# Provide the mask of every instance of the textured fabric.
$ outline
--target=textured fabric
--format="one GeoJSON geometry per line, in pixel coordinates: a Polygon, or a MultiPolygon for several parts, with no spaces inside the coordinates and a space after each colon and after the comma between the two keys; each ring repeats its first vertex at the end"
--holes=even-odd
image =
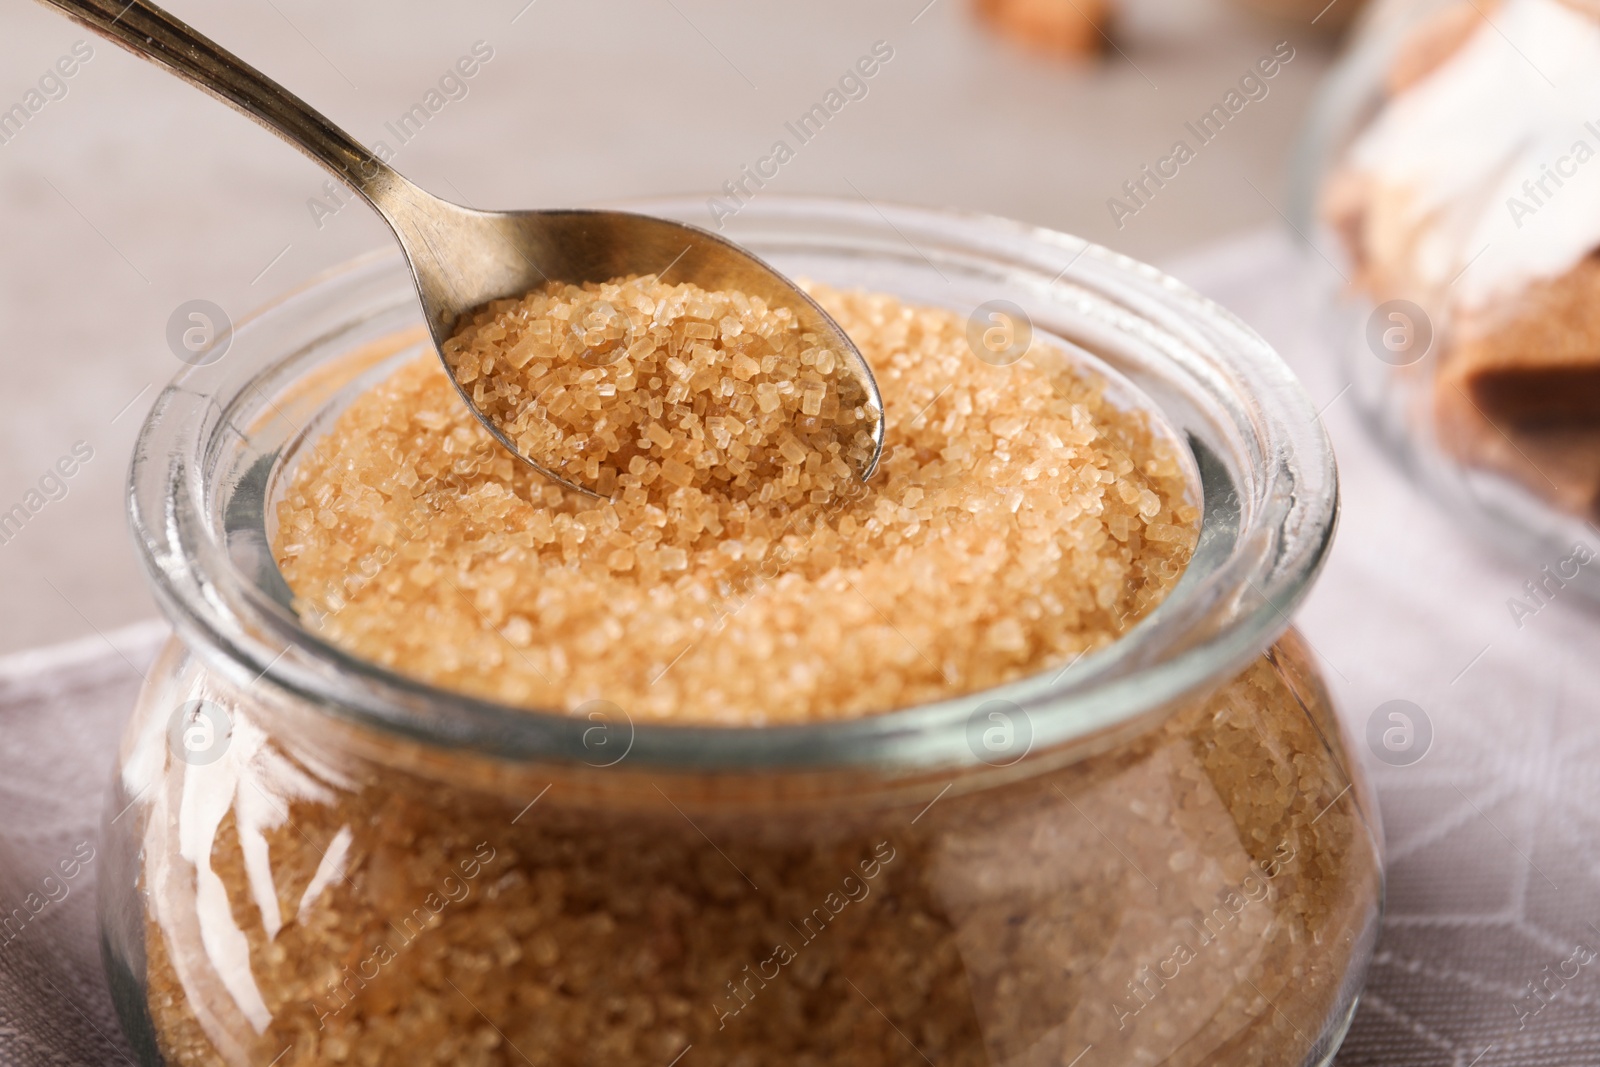
{"type": "Polygon", "coordinates": [[[133,1062],[114,1014],[101,963],[95,917],[95,895],[102,802],[111,780],[118,739],[150,661],[168,630],[153,622],[63,645],[0,659],[0,1063],[8,1067],[129,1064],[133,1062]]]}
{"type": "MultiPolygon", "coordinates": [[[[1505,604],[1537,570],[1504,561],[1466,536],[1389,463],[1361,428],[1327,337],[1318,333],[1315,292],[1330,270],[1277,235],[1260,233],[1168,266],[1256,327],[1296,366],[1332,434],[1341,462],[1345,512],[1333,558],[1299,621],[1317,653],[1379,788],[1388,838],[1389,892],[1385,927],[1356,1023],[1337,1062],[1343,1067],[1556,1067],[1600,1063],[1600,958],[1584,965],[1579,947],[1600,949],[1600,851],[1600,613],[1572,598],[1559,598],[1518,625],[1505,604]],[[1406,767],[1381,764],[1364,743],[1369,717],[1391,699],[1412,701],[1432,725],[1432,742],[1424,758],[1406,767]]],[[[95,837],[118,734],[163,630],[152,624],[0,661],[0,906],[9,913],[57,895],[15,933],[0,933],[0,1066],[131,1063],[116,1026],[100,970],[93,915],[94,860],[63,882],[58,865],[95,837]]]]}

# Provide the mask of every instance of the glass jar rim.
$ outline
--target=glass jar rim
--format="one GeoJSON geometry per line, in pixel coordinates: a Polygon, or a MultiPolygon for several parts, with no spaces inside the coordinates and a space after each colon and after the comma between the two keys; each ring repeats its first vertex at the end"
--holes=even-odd
{"type": "MultiPolygon", "coordinates": [[[[596,760],[593,722],[567,713],[508,706],[434,687],[341,652],[305,628],[236,564],[216,499],[221,456],[251,434],[233,418],[242,397],[265,390],[274,370],[328,335],[341,301],[403,271],[396,250],[375,251],[326,273],[238,320],[228,336],[234,351],[250,338],[293,327],[297,344],[250,360],[200,362],[183,370],[159,396],[140,433],[129,476],[130,517],[145,567],[164,613],[204,663],[236,683],[270,687],[339,720],[427,746],[470,751],[501,760],[607,768],[624,757],[632,768],[657,772],[822,772],[866,769],[903,774],[991,763],[970,742],[970,729],[984,708],[1003,700],[1027,719],[1030,754],[1056,753],[1056,763],[1090,754],[1146,729],[1179,702],[1229,677],[1279,637],[1325,560],[1337,518],[1337,478],[1330,444],[1310,402],[1288,368],[1262,339],[1231,314],[1154,268],[1076,237],[992,216],[852,200],[764,195],[718,220],[724,234],[767,257],[826,248],[869,262],[882,259],[969,272],[1079,318],[1086,334],[1136,346],[1142,358],[1173,373],[1211,424],[1203,443],[1191,429],[1206,511],[1194,562],[1165,601],[1111,645],[1068,665],[983,691],[852,719],[786,726],[606,724],[615,759],[596,760]]],[[[707,200],[675,198],[627,202],[618,208],[703,223],[707,200]]],[[[271,471],[251,469],[242,476],[269,479],[271,471]]]]}

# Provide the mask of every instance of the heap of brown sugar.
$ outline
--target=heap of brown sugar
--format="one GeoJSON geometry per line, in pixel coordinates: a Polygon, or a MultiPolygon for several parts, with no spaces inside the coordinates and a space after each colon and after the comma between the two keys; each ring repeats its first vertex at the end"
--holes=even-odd
{"type": "Polygon", "coordinates": [[[801,328],[793,312],[736,291],[707,291],[691,284],[673,285],[645,276],[603,284],[549,284],[520,298],[496,301],[475,313],[443,347],[446,362],[478,408],[515,443],[520,453],[569,482],[609,498],[619,491],[637,501],[660,500],[677,488],[695,487],[734,501],[756,496],[765,504],[828,499],[866,470],[875,446],[867,394],[841,354],[801,328]]]}
{"type": "MultiPolygon", "coordinates": [[[[354,401],[313,449],[304,450],[278,511],[274,553],[308,623],[347,651],[442,687],[531,708],[573,709],[603,699],[635,719],[752,725],[857,716],[977,691],[1060,665],[1116,639],[1169,592],[1191,557],[1199,515],[1175,441],[1106,396],[1107,383],[1039,342],[1022,361],[998,368],[973,355],[961,315],[876,295],[816,289],[815,296],[869,359],[885,401],[886,445],[877,476],[863,485],[835,467],[837,438],[783,426],[823,415],[832,394],[809,385],[803,346],[796,369],[783,364],[793,345],[752,356],[756,403],[741,431],[698,415],[665,425],[645,417],[616,438],[626,462],[607,500],[559,487],[502,449],[465,409],[436,360],[421,357],[354,401]],[[689,470],[668,469],[668,453],[689,470]]],[[[505,346],[493,318],[550,300],[582,305],[588,290],[516,300],[474,323],[475,339],[456,348],[453,364],[464,374],[472,353],[505,346]]],[[[685,384],[729,380],[680,348],[651,356],[685,384]]],[[[761,317],[783,317],[731,292],[699,297],[761,317]]],[[[655,300],[650,283],[623,282],[616,291],[655,300]]]]}

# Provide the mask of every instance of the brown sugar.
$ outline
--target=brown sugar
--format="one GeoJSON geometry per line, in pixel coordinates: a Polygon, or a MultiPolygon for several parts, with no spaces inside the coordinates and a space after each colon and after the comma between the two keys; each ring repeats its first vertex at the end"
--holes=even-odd
{"type": "Polygon", "coordinates": [[[1488,418],[1451,375],[1441,375],[1434,390],[1435,412],[1441,444],[1468,463],[1510,476],[1530,493],[1571,514],[1600,520],[1600,423],[1556,422],[1548,425],[1499,423],[1488,418]]]}
{"type": "MultiPolygon", "coordinates": [[[[665,426],[642,418],[617,437],[625,468],[605,501],[564,489],[512,457],[470,416],[435,361],[420,358],[354,401],[299,462],[276,515],[275,554],[306,622],[347,651],[431,683],[519,706],[570,710],[602,698],[636,719],[752,725],[857,716],[984,689],[1059,665],[1113,641],[1171,590],[1191,556],[1199,515],[1176,444],[1141,412],[1117,406],[1104,380],[1039,342],[1021,362],[996,368],[969,350],[962,316],[877,295],[818,289],[814,294],[869,359],[885,399],[886,447],[875,478],[854,481],[833,437],[789,434],[782,422],[843,415],[831,407],[832,385],[786,342],[721,376],[722,364],[660,347],[639,354],[689,382],[735,382],[733,397],[754,399],[744,420],[706,415],[665,426]]],[[[462,376],[488,348],[502,354],[510,335],[493,336],[497,319],[550,300],[658,301],[657,282],[531,296],[480,316],[451,357],[462,376]]],[[[781,316],[733,294],[688,294],[686,301],[747,308],[756,333],[781,316]]],[[[499,372],[479,362],[487,399],[499,372]]]]}
{"type": "MultiPolygon", "coordinates": [[[[1090,1043],[1106,1064],[1301,1064],[1338,1009],[1376,911],[1379,868],[1326,694],[1308,675],[1309,654],[1292,634],[1216,692],[1116,750],[1004,785],[901,806],[855,805],[825,819],[814,811],[696,811],[692,821],[672,806],[680,788],[666,780],[660,804],[646,810],[594,807],[558,784],[529,810],[540,780],[505,782],[461,768],[464,785],[353,760],[318,798],[289,799],[281,822],[257,832],[233,809],[220,818],[205,867],[227,901],[220,919],[235,925],[245,944],[239,956],[213,960],[194,925],[194,899],[158,897],[147,929],[148,999],[157,1045],[171,1067],[466,1064],[472,1067],[668,1067],[676,1058],[708,1067],[909,1067],[1028,1062],[1068,1064],[1090,1043]],[[265,923],[255,856],[269,858],[281,925],[265,923]],[[260,995],[260,1024],[247,1024],[231,999],[239,987],[260,995]],[[318,878],[335,854],[339,877],[318,878]]],[[[145,858],[176,848],[177,817],[150,819],[145,858]]],[[[284,757],[277,741],[257,753],[250,775],[284,757]]]]}
{"type": "Polygon", "coordinates": [[[691,284],[669,285],[650,275],[602,284],[570,285],[553,282],[518,299],[496,300],[470,317],[442,347],[446,363],[475,405],[516,444],[519,453],[573,484],[609,497],[619,493],[658,505],[677,488],[692,487],[735,502],[757,496],[765,506],[789,506],[833,496],[867,468],[874,451],[874,413],[844,354],[801,329],[793,311],[735,291],[709,292],[691,284]]]}
{"type": "Polygon", "coordinates": [[[1434,388],[1434,411],[1441,443],[1466,461],[1511,476],[1534,495],[1571,514],[1600,517],[1600,258],[1591,256],[1559,278],[1534,283],[1511,305],[1492,314],[1464,317],[1458,328],[1458,339],[1442,356],[1434,388]]]}
{"type": "Polygon", "coordinates": [[[1469,319],[1460,324],[1461,343],[1453,347],[1443,372],[1452,383],[1461,385],[1487,417],[1500,424],[1600,422],[1600,257],[1590,256],[1560,277],[1535,282],[1519,296],[1512,309],[1482,323],[1469,319]]]}
{"type": "Polygon", "coordinates": [[[1563,276],[1531,285],[1511,307],[1497,310],[1493,317],[1468,317],[1460,324],[1458,341],[1442,355],[1433,391],[1434,413],[1441,444],[1465,461],[1510,476],[1532,494],[1569,513],[1600,518],[1600,302],[1600,259],[1591,256],[1563,276]]]}
{"type": "MultiPolygon", "coordinates": [[[[1339,1007],[1376,912],[1378,867],[1336,724],[1305,649],[1291,634],[1235,676],[1124,744],[1065,765],[914,797],[872,775],[819,808],[759,774],[739,776],[751,803],[727,803],[728,778],[665,773],[644,799],[612,799],[587,776],[367,739],[346,752],[344,724],[288,731],[253,691],[201,682],[260,746],[234,765],[246,781],[299,780],[268,820],[241,781],[236,805],[219,811],[209,767],[180,769],[143,822],[146,975],[154,1044],[173,1067],[431,1064],[650,1067],[971,1065],[1031,1059],[1070,1064],[1088,1044],[1116,1063],[1300,1063],[1339,1007]],[[215,827],[202,861],[210,900],[202,915],[190,867],[172,861],[193,789],[215,827]],[[1147,1004],[1136,993],[1178,938],[1194,953],[1147,1004]],[[205,923],[236,936],[227,959],[208,952],[205,923]]],[[[533,706],[566,708],[601,695],[639,717],[752,724],[863,714],[996,684],[1112,642],[1169,591],[1191,556],[1198,516],[1174,441],[1113,399],[1108,382],[1042,345],[1008,368],[988,365],[967,349],[962,317],[880,296],[818,289],[817,295],[873,364],[884,395],[888,444],[878,477],[823,501],[783,502],[649,480],[604,502],[558,487],[500,449],[463,408],[436,362],[419,358],[354,401],[301,457],[277,515],[276,554],[308,621],[348,649],[432,682],[533,706]]]]}

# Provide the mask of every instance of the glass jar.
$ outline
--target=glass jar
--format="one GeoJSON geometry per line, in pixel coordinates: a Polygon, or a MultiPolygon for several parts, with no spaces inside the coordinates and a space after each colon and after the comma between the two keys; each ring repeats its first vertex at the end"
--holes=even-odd
{"type": "MultiPolygon", "coordinates": [[[[146,1064],[394,1063],[731,1065],[1328,1063],[1347,1028],[1376,933],[1382,886],[1377,810],[1304,643],[1286,628],[1329,547],[1337,508],[1333,458],[1308,402],[1277,356],[1235,319],[1149,267],[1055,233],[986,218],[837,201],[764,198],[744,207],[725,232],[792,274],[963,310],[1007,300],[1041,333],[1119,380],[1192,450],[1204,524],[1192,564],[1170,596],[1117,643],[1074,664],[983,693],[851,721],[765,728],[635,725],[623,715],[553,716],[444,692],[346,656],[298,623],[268,548],[267,514],[292,462],[352,397],[424,349],[408,274],[393,254],[365,258],[240,322],[224,359],[186,371],[162,394],[144,428],[131,472],[131,521],[175,636],[153,669],[126,734],[107,820],[101,911],[106,962],[126,1030],[146,1064]]],[[[696,222],[703,204],[669,200],[638,208],[696,222]]]]}
{"type": "Polygon", "coordinates": [[[1293,182],[1298,228],[1318,249],[1311,269],[1326,283],[1327,335],[1335,339],[1358,405],[1385,444],[1421,485],[1475,531],[1523,559],[1533,576],[1521,597],[1510,600],[1512,615],[1531,614],[1568,586],[1600,599],[1600,568],[1590,566],[1600,544],[1600,293],[1600,162],[1600,35],[1600,8],[1583,0],[1504,0],[1489,17],[1469,0],[1384,0],[1371,9],[1313,111],[1293,182]]]}

